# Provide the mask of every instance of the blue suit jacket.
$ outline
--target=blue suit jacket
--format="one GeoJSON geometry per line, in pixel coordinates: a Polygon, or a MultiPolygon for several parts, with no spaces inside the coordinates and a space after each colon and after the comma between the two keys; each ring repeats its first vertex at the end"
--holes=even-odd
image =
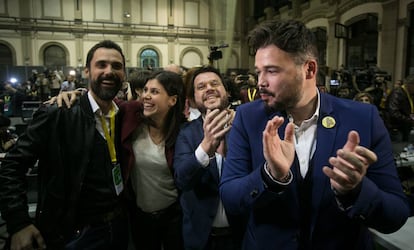
{"type": "Polygon", "coordinates": [[[209,237],[213,221],[216,215],[219,202],[219,175],[217,167],[216,159],[210,160],[209,166],[204,167],[199,164],[195,156],[195,150],[201,142],[204,136],[203,127],[203,121],[200,116],[199,118],[188,123],[181,129],[176,142],[174,160],[175,178],[177,187],[183,191],[180,198],[183,211],[183,226],[184,244],[187,249],[204,249],[209,237]]]}
{"type": "MultiPolygon", "coordinates": [[[[396,170],[389,136],[375,106],[337,98],[328,94],[321,94],[321,104],[317,127],[317,146],[313,157],[312,188],[312,195],[310,217],[310,236],[312,249],[372,249],[368,227],[374,228],[383,233],[388,233],[398,230],[405,222],[409,214],[409,209],[396,170]],[[362,182],[360,193],[352,207],[344,211],[340,209],[331,188],[329,179],[322,171],[322,166],[329,166],[328,158],[336,155],[336,151],[344,146],[349,130],[355,130],[359,133],[361,140],[360,144],[374,151],[379,158],[375,164],[370,165],[362,182]],[[337,122],[331,129],[322,125],[322,119],[329,116],[337,122]]],[[[248,213],[250,217],[244,240],[244,249],[298,249],[299,222],[304,221],[300,217],[297,183],[296,167],[294,162],[291,168],[294,175],[292,183],[282,192],[276,193],[265,188],[261,173],[265,160],[263,154],[262,133],[268,120],[277,115],[281,116],[284,114],[270,114],[265,110],[263,101],[259,100],[239,107],[228,140],[228,151],[221,181],[220,192],[226,209],[231,213],[248,213]]],[[[283,139],[287,118],[278,132],[283,139]]]]}

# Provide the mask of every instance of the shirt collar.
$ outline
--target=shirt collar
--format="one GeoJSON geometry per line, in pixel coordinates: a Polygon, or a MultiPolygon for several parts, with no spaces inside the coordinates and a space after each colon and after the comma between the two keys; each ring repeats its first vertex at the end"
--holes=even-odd
{"type": "MultiPolygon", "coordinates": [[[[101,116],[102,114],[102,112],[100,108],[90,92],[89,90],[87,93],[88,97],[93,113],[101,116]]],[[[116,115],[118,113],[119,109],[117,105],[112,100],[112,105],[114,109],[116,115]]]]}

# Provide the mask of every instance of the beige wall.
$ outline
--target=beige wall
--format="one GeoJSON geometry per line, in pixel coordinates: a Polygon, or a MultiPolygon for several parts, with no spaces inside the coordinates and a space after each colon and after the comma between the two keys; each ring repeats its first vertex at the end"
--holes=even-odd
{"type": "MultiPolygon", "coordinates": [[[[209,47],[223,40],[219,36],[223,31],[213,29],[211,19],[221,20],[225,13],[209,10],[211,2],[220,2],[220,0],[207,1],[195,0],[176,0],[172,1],[164,0],[83,0],[78,11],[75,6],[75,1],[55,0],[3,0],[6,13],[0,14],[0,24],[14,23],[14,27],[21,27],[23,22],[13,20],[13,17],[29,17],[37,22],[27,22],[31,30],[17,31],[10,25],[10,30],[0,28],[0,42],[11,48],[16,58],[16,65],[23,65],[27,63],[33,66],[42,65],[43,61],[41,54],[46,44],[55,44],[61,46],[67,53],[68,66],[78,67],[80,63],[84,64],[87,51],[97,42],[104,39],[110,39],[118,43],[125,52],[127,66],[132,67],[139,66],[138,56],[142,49],[148,47],[152,48],[160,54],[160,67],[171,63],[182,64],[187,67],[195,66],[190,63],[208,64],[209,47]],[[82,23],[78,25],[74,23],[76,19],[81,19],[82,23]],[[124,12],[130,13],[130,18],[125,18],[124,12]],[[36,30],[41,22],[42,30],[36,30]],[[83,32],[88,29],[93,29],[93,32],[83,32]],[[77,28],[81,32],[76,32],[77,28]],[[168,5],[172,2],[173,6],[168,5]]],[[[234,43],[232,53],[241,53],[238,43],[234,43]]],[[[231,4],[235,8],[237,0],[225,1],[231,4]]],[[[234,59],[227,59],[230,63],[234,66],[234,59]]],[[[231,19],[235,23],[241,23],[236,20],[231,19]]],[[[227,57],[233,58],[229,52],[227,57]]],[[[220,65],[224,69],[228,65],[220,65]]]]}
{"type": "MultiPolygon", "coordinates": [[[[246,44],[246,35],[250,28],[254,27],[255,22],[249,15],[253,14],[252,8],[254,0],[250,0],[245,4],[235,0],[212,0],[208,1],[198,0],[126,0],[118,1],[103,0],[113,3],[108,6],[102,7],[99,0],[83,0],[79,10],[75,10],[75,1],[55,0],[3,0],[0,9],[4,8],[6,13],[0,13],[0,42],[10,47],[14,54],[16,65],[38,65],[42,63],[41,49],[45,44],[52,43],[61,45],[67,52],[69,66],[77,66],[84,62],[87,50],[98,41],[105,39],[115,40],[125,50],[128,67],[135,67],[139,65],[138,56],[141,50],[147,46],[154,48],[160,55],[160,63],[161,67],[171,63],[182,64],[187,67],[194,63],[208,64],[209,46],[228,42],[229,48],[222,49],[223,57],[219,63],[220,69],[235,68],[243,68],[254,69],[254,58],[248,54],[248,48],[246,44]],[[8,24],[15,22],[12,18],[20,16],[37,18],[38,26],[50,26],[39,31],[17,30],[13,27],[21,27],[23,23],[8,24]],[[59,3],[52,10],[59,12],[55,16],[44,8],[53,2],[59,3]],[[83,24],[73,25],[76,18],[82,18],[83,24]],[[105,12],[98,15],[102,22],[96,22],[97,12],[105,12]],[[42,21],[46,15],[55,21],[42,21]],[[130,18],[123,17],[125,11],[131,14],[130,18]],[[82,29],[93,29],[93,32],[83,32],[82,29]],[[56,31],[56,27],[64,29],[56,31]],[[76,32],[78,28],[82,32],[76,32]]],[[[269,9],[263,10],[263,17],[259,20],[294,18],[303,20],[309,28],[322,27],[327,30],[327,65],[333,70],[345,62],[345,40],[334,37],[334,22],[349,24],[355,17],[368,13],[378,14],[379,29],[378,50],[377,55],[379,67],[383,67],[392,74],[395,79],[404,77],[407,22],[407,8],[414,0],[373,1],[367,2],[362,0],[330,1],[312,0],[305,4],[298,4],[300,0],[294,0],[292,10],[285,7],[278,13],[269,9]],[[394,5],[394,10],[383,9],[394,5]]]]}

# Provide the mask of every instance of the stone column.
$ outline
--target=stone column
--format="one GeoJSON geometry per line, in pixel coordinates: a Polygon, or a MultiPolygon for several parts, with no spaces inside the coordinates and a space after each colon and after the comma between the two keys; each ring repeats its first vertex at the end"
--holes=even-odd
{"type": "Polygon", "coordinates": [[[264,12],[266,20],[272,20],[275,14],[275,11],[273,7],[266,7],[264,10],[264,12]]]}
{"type": "Polygon", "coordinates": [[[339,21],[337,21],[337,15],[333,15],[328,17],[327,38],[327,56],[326,61],[327,59],[326,65],[329,66],[329,70],[326,75],[330,75],[331,70],[334,69],[338,69],[339,67],[339,59],[338,57],[340,48],[339,45],[339,38],[335,38],[335,23],[339,21]]]}
{"type": "Polygon", "coordinates": [[[25,8],[21,8],[19,9],[20,15],[18,16],[23,17],[27,17],[25,18],[21,18],[21,25],[23,28],[21,32],[22,44],[22,61],[26,66],[33,65],[34,60],[33,59],[34,53],[33,55],[32,35],[30,22],[30,17],[32,17],[31,9],[32,10],[33,9],[33,5],[31,0],[20,0],[19,3],[20,6],[28,6],[25,8]],[[23,27],[27,26],[27,28],[26,29],[23,27]]]}
{"type": "Polygon", "coordinates": [[[378,61],[378,66],[382,69],[390,73],[394,80],[395,75],[396,55],[397,41],[398,15],[398,8],[399,10],[398,1],[394,0],[395,1],[387,1],[383,3],[383,11],[382,20],[379,20],[380,22],[378,29],[378,61]]]}
{"type": "Polygon", "coordinates": [[[132,14],[133,16],[132,9],[131,0],[122,0],[123,14],[123,43],[122,41],[123,47],[123,51],[125,58],[125,67],[130,67],[132,66],[131,61],[132,57],[136,56],[131,54],[132,47],[131,40],[132,29],[131,24],[132,14]]]}
{"type": "Polygon", "coordinates": [[[301,2],[303,1],[299,0],[294,0],[290,1],[292,2],[292,17],[295,18],[300,18],[302,16],[301,13],[301,2]]]}

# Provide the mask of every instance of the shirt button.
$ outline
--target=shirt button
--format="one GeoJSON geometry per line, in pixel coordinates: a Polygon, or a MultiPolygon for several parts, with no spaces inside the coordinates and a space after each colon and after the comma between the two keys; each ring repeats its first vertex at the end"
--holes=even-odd
{"type": "Polygon", "coordinates": [[[259,190],[255,189],[254,190],[250,192],[250,196],[253,198],[254,198],[258,195],[258,191],[259,190]]]}

